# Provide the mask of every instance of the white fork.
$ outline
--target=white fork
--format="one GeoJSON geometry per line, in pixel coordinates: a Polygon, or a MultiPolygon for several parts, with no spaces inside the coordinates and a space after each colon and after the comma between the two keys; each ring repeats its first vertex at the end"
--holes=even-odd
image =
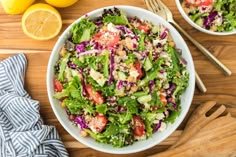
{"type": "MultiPolygon", "coordinates": [[[[168,8],[167,8],[169,13],[171,14],[167,14],[167,11],[162,7],[164,6],[159,4],[160,1],[152,0],[144,0],[146,4],[148,9],[153,12],[157,14],[167,20],[168,22],[173,23],[177,25],[183,30],[178,24],[174,22],[172,14],[168,8]]],[[[195,77],[197,86],[202,93],[205,93],[207,90],[203,82],[195,70],[195,77]]]]}
{"type": "Polygon", "coordinates": [[[202,45],[194,39],[181,27],[174,21],[172,12],[169,9],[161,0],[144,0],[149,10],[157,14],[165,19],[169,22],[171,23],[180,31],[198,48],[207,58],[221,70],[223,71],[225,75],[229,76],[233,73],[222,63],[213,55],[202,45]]]}

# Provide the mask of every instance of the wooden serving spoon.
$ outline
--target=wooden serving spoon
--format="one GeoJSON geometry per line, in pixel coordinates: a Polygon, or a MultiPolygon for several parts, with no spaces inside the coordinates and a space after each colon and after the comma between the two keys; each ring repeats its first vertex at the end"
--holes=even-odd
{"type": "MultiPolygon", "coordinates": [[[[186,153],[189,153],[189,157],[190,156],[194,156],[194,152],[198,150],[206,150],[206,148],[212,148],[217,147],[217,144],[221,142],[222,141],[218,141],[218,143],[214,143],[215,145],[208,145],[212,139],[216,138],[223,137],[222,135],[218,136],[217,131],[215,132],[212,130],[217,129],[222,129],[226,132],[230,130],[224,129],[225,125],[235,124],[236,123],[236,119],[231,117],[230,112],[219,121],[217,117],[221,116],[226,111],[226,107],[223,105],[218,106],[218,108],[212,113],[208,116],[207,115],[208,112],[215,106],[216,106],[216,102],[214,101],[210,101],[200,105],[192,114],[192,115],[188,121],[184,130],[180,138],[177,142],[177,143],[170,147],[171,150],[155,155],[154,155],[150,157],[171,156],[179,156],[179,154],[186,156],[188,156],[186,153]],[[208,128],[211,131],[204,134],[205,133],[208,128]],[[201,136],[201,134],[203,134],[206,136],[201,136]],[[216,123],[216,120],[218,124],[214,124],[216,123]],[[203,129],[203,128],[207,128],[207,129],[203,129]],[[176,152],[173,154],[171,153],[176,152]],[[183,153],[185,154],[180,154],[183,153]]],[[[236,149],[236,144],[230,140],[227,144],[229,145],[234,143],[236,149]]],[[[210,149],[211,153],[215,153],[214,149],[210,149]]],[[[230,153],[233,151],[227,151],[223,153],[230,153]]],[[[235,149],[232,147],[228,147],[228,149],[235,149]]],[[[235,126],[231,126],[236,129],[236,125],[235,126]]],[[[235,138],[236,136],[234,137],[231,138],[235,138]]],[[[209,156],[209,153],[205,153],[208,154],[209,156]]],[[[229,134],[232,135],[234,134],[229,134]]]]}
{"type": "Polygon", "coordinates": [[[212,114],[208,116],[206,115],[216,104],[216,102],[214,101],[208,101],[208,102],[201,104],[192,114],[186,125],[184,130],[180,137],[180,138],[175,144],[170,147],[170,149],[175,148],[183,144],[189,139],[195,135],[200,129],[210,122],[218,117],[226,111],[226,107],[223,105],[219,106],[217,110],[215,110],[212,114]]]}
{"type": "Polygon", "coordinates": [[[234,118],[230,116],[224,116],[216,119],[212,121],[201,129],[196,135],[187,142],[184,144],[176,148],[154,155],[150,156],[153,157],[235,157],[236,155],[236,118],[234,118]]]}

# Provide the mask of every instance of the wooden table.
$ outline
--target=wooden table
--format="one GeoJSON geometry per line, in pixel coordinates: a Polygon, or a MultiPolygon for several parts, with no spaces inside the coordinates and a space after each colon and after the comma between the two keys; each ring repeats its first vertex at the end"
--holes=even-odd
{"type": "MultiPolygon", "coordinates": [[[[52,49],[57,39],[57,38],[47,41],[36,41],[27,37],[23,32],[21,28],[21,19],[22,15],[6,15],[1,7],[0,10],[0,61],[16,53],[21,52],[26,54],[28,61],[28,67],[25,80],[25,87],[33,98],[40,101],[40,112],[46,124],[56,126],[65,145],[69,152],[70,156],[83,157],[87,156],[106,157],[118,156],[99,152],[89,148],[79,143],[65,131],[56,118],[52,110],[47,96],[46,83],[46,72],[48,60],[52,49]]],[[[232,70],[233,75],[229,77],[225,76],[204,56],[187,40],[186,41],[191,51],[197,71],[204,82],[208,90],[207,93],[203,94],[196,89],[192,105],[189,113],[182,124],[179,127],[170,137],[158,145],[145,151],[134,154],[124,155],[119,156],[131,157],[131,156],[142,157],[166,150],[171,145],[177,140],[185,125],[187,118],[191,113],[199,104],[208,100],[216,100],[218,103],[226,105],[233,116],[236,116],[236,51],[236,35],[227,36],[223,37],[210,35],[202,33],[193,28],[182,18],[177,9],[174,0],[164,0],[173,13],[176,20],[180,25],[198,41],[204,45],[208,49],[228,67],[232,70]]],[[[70,7],[62,9],[58,9],[62,15],[63,21],[63,28],[61,32],[70,24],[79,17],[84,14],[97,8],[112,5],[129,5],[147,8],[142,0],[79,0],[76,4],[70,7]]]]}

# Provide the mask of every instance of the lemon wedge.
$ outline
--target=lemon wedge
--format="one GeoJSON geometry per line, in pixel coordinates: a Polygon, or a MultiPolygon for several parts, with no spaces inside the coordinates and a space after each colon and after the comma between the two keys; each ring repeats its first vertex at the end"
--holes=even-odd
{"type": "Polygon", "coordinates": [[[23,32],[28,36],[34,39],[39,40],[48,40],[53,38],[58,35],[62,27],[62,20],[60,14],[56,9],[51,6],[47,4],[39,3],[38,3],[29,7],[23,15],[22,20],[22,24],[23,32]]]}
{"type": "Polygon", "coordinates": [[[77,2],[79,0],[45,0],[48,4],[53,5],[51,6],[62,8],[70,6],[77,2]]]}
{"type": "Polygon", "coordinates": [[[35,0],[23,0],[25,1],[19,0],[0,0],[1,3],[4,10],[7,14],[20,14],[24,12],[30,5],[34,3],[35,0]]]}

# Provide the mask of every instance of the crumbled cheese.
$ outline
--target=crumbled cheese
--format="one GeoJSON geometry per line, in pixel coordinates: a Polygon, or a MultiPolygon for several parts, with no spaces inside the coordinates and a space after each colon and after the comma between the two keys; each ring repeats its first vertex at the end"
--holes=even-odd
{"type": "Polygon", "coordinates": [[[157,44],[161,41],[159,39],[155,39],[154,41],[153,39],[153,45],[156,45],[154,46],[159,45],[157,44]]]}
{"type": "Polygon", "coordinates": [[[169,57],[168,53],[163,51],[160,53],[160,57],[167,58],[169,57]]]}
{"type": "Polygon", "coordinates": [[[164,89],[168,89],[170,87],[169,83],[166,83],[163,87],[164,89]]]}
{"type": "Polygon", "coordinates": [[[213,22],[216,26],[218,26],[222,25],[223,19],[221,16],[217,16],[213,22]]]}
{"type": "Polygon", "coordinates": [[[136,99],[136,97],[135,96],[131,96],[131,99],[136,99]]]}
{"type": "Polygon", "coordinates": [[[167,126],[165,122],[161,122],[161,126],[158,131],[162,132],[165,131],[167,126]]]}
{"type": "Polygon", "coordinates": [[[151,105],[147,103],[144,103],[145,110],[146,109],[150,109],[150,107],[151,105]]]}
{"type": "Polygon", "coordinates": [[[165,72],[161,73],[161,71],[158,75],[159,78],[165,80],[167,79],[167,73],[165,72]]]}
{"type": "Polygon", "coordinates": [[[166,116],[162,113],[157,113],[156,118],[156,119],[161,120],[166,116]]]}
{"type": "Polygon", "coordinates": [[[104,75],[99,72],[98,72],[91,68],[90,72],[90,76],[101,86],[103,86],[105,83],[107,79],[104,77],[104,75]]]}
{"type": "Polygon", "coordinates": [[[139,74],[137,70],[132,70],[131,72],[130,70],[130,74],[129,72],[130,76],[131,76],[135,78],[136,78],[140,75],[139,74]]]}
{"type": "Polygon", "coordinates": [[[107,30],[111,32],[118,32],[118,31],[114,26],[112,23],[109,23],[107,26],[107,30]]]}
{"type": "Polygon", "coordinates": [[[169,117],[169,112],[167,110],[163,113],[165,113],[165,117],[169,117]]]}

